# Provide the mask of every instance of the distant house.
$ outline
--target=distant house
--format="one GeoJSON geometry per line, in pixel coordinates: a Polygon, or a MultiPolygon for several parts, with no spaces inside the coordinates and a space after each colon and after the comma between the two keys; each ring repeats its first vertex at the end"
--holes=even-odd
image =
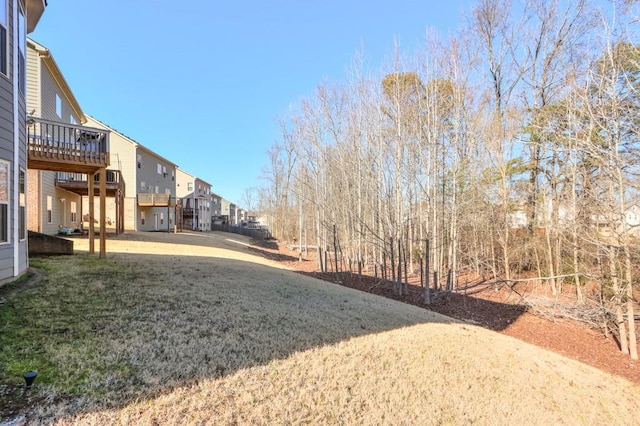
{"type": "Polygon", "coordinates": [[[248,220],[248,213],[245,209],[238,207],[236,209],[236,223],[239,224],[246,224],[248,220]]]}
{"type": "Polygon", "coordinates": [[[628,208],[626,210],[624,220],[625,218],[627,232],[637,237],[640,236],[640,208],[637,204],[633,204],[628,208]]]}
{"type": "Polygon", "coordinates": [[[180,169],[177,169],[176,193],[182,208],[183,228],[202,231],[210,231],[212,222],[211,197],[211,185],[208,183],[180,169]]]}
{"type": "Polygon", "coordinates": [[[212,224],[222,224],[222,220],[221,216],[222,214],[221,210],[222,206],[221,201],[222,203],[222,197],[212,192],[211,195],[211,208],[212,224]]]}
{"type": "MultiPolygon", "coordinates": [[[[171,231],[178,223],[176,216],[179,209],[176,200],[176,165],[133,139],[93,117],[87,115],[87,122],[94,127],[111,131],[109,155],[113,169],[120,172],[125,185],[123,201],[124,228],[129,230],[148,231],[171,231]]],[[[107,210],[107,214],[116,214],[107,210]]]]}
{"type": "Polygon", "coordinates": [[[238,223],[236,213],[237,215],[236,205],[227,200],[223,198],[221,200],[221,214],[220,216],[225,225],[235,225],[238,223]]]}

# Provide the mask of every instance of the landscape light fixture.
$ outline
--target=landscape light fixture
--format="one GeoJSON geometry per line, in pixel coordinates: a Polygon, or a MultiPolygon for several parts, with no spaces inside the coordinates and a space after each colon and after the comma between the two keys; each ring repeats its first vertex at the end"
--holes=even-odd
{"type": "Polygon", "coordinates": [[[23,377],[24,377],[26,388],[29,389],[31,388],[37,375],[37,372],[33,371],[29,371],[29,372],[24,373],[23,377]]]}

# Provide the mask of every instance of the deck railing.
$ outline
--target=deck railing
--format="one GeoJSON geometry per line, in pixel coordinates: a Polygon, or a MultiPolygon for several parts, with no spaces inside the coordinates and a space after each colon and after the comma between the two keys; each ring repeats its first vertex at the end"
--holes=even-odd
{"type": "Polygon", "coordinates": [[[171,194],[155,193],[141,193],[137,195],[137,204],[141,206],[172,206],[173,204],[171,203],[172,199],[171,194]]]}
{"type": "Polygon", "coordinates": [[[109,140],[109,131],[65,123],[56,122],[30,116],[27,121],[27,140],[30,159],[41,161],[79,163],[104,167],[108,165],[109,140]]]}
{"type": "MultiPolygon", "coordinates": [[[[56,183],[63,183],[76,182],[87,183],[88,181],[88,175],[83,173],[58,172],[56,176],[56,183]]],[[[121,179],[121,172],[118,170],[106,170],[106,183],[109,185],[116,185],[120,183],[121,179]]],[[[94,183],[99,185],[99,174],[94,175],[94,183]]]]}

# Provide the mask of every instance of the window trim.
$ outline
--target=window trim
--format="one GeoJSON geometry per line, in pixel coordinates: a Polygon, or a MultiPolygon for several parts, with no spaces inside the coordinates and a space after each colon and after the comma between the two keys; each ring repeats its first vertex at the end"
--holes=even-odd
{"type": "Polygon", "coordinates": [[[19,223],[19,228],[18,232],[19,236],[19,241],[25,241],[28,235],[27,224],[27,205],[26,200],[27,180],[27,172],[23,167],[19,167],[19,183],[18,187],[19,191],[18,210],[20,216],[18,221],[19,223]]]}
{"type": "Polygon", "coordinates": [[[71,222],[76,223],[77,223],[77,202],[75,201],[70,201],[70,216],[71,222]]]}
{"type": "MultiPolygon", "coordinates": [[[[6,200],[0,200],[0,205],[6,205],[6,227],[4,233],[6,236],[6,240],[0,240],[0,245],[4,245],[11,244],[11,237],[10,233],[11,223],[11,211],[10,207],[11,193],[11,187],[10,183],[11,177],[11,162],[0,158],[0,164],[5,165],[6,167],[6,200]]],[[[0,237],[3,233],[0,229],[0,237]]],[[[2,226],[2,222],[0,220],[0,226],[2,226]]],[[[2,181],[0,181],[0,186],[2,185],[2,181]]]]}
{"type": "Polygon", "coordinates": [[[47,195],[46,198],[46,218],[47,224],[52,224],[53,222],[53,198],[51,195],[47,195]]]}
{"type": "Polygon", "coordinates": [[[55,93],[55,104],[56,114],[58,117],[58,118],[62,119],[63,108],[62,107],[62,99],[58,93],[55,93]]]}
{"type": "MultiPolygon", "coordinates": [[[[9,79],[9,58],[10,60],[9,51],[9,0],[0,0],[0,1],[4,2],[5,10],[4,23],[0,22],[0,26],[5,30],[4,46],[0,46],[0,54],[2,54],[2,49],[4,49],[4,64],[5,70],[3,71],[0,66],[0,75],[4,76],[5,78],[9,79]]],[[[0,40],[1,43],[1,37],[0,40]]]]}

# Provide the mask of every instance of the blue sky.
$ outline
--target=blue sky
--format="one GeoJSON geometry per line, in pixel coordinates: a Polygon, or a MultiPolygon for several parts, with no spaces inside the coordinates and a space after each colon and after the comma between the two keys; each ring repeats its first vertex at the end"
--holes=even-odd
{"type": "Polygon", "coordinates": [[[391,55],[395,39],[402,51],[410,53],[419,48],[428,29],[435,29],[444,37],[458,29],[462,12],[468,10],[473,1],[361,0],[288,1],[284,0],[230,2],[195,0],[182,3],[165,0],[51,0],[37,28],[30,37],[49,48],[84,111],[136,140],[176,164],[182,169],[212,184],[213,191],[231,201],[241,203],[245,188],[258,186],[262,168],[267,162],[267,149],[279,138],[278,117],[285,117],[290,106],[313,93],[316,86],[324,81],[339,82],[346,79],[346,71],[356,52],[361,51],[370,69],[378,70],[391,55]]]}

